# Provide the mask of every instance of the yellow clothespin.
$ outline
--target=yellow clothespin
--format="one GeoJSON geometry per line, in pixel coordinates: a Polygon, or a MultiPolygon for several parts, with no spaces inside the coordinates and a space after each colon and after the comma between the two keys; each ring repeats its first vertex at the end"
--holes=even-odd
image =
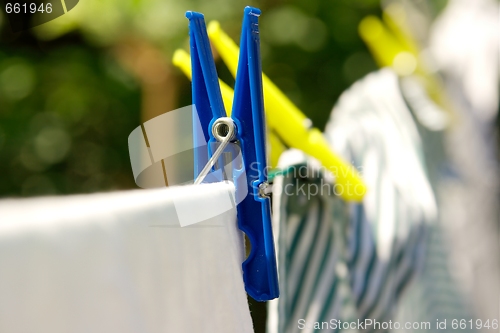
{"type": "Polygon", "coordinates": [[[399,43],[395,36],[389,32],[387,28],[380,19],[374,16],[368,16],[361,21],[359,27],[359,32],[361,37],[367,45],[375,60],[380,67],[392,67],[398,75],[403,76],[409,75],[415,73],[418,63],[416,55],[411,52],[412,50],[399,43]]]}
{"type": "Polygon", "coordinates": [[[399,43],[410,52],[417,57],[419,56],[419,47],[417,43],[412,36],[406,15],[405,10],[402,5],[397,3],[394,3],[384,8],[382,17],[385,24],[396,38],[399,43]]]}
{"type": "MultiPolygon", "coordinates": [[[[366,192],[366,187],[360,176],[354,167],[346,162],[340,157],[333,153],[321,131],[316,128],[310,128],[310,122],[304,114],[277,88],[267,76],[263,74],[263,80],[264,100],[268,127],[275,132],[286,145],[298,149],[315,158],[335,176],[339,195],[346,200],[353,201],[361,201],[366,192]]],[[[208,25],[208,33],[212,43],[229,69],[233,76],[236,76],[239,48],[221,29],[219,23],[214,21],[208,25]]]]}
{"type": "Polygon", "coordinates": [[[383,14],[384,22],[374,16],[365,17],[360,23],[359,28],[360,35],[368,47],[374,58],[380,67],[392,67],[395,72],[401,77],[415,75],[420,78],[430,98],[445,111],[447,112],[449,117],[453,119],[450,104],[446,97],[443,86],[438,78],[428,70],[427,65],[421,60],[418,44],[412,37],[405,16],[404,9],[398,4],[392,4],[385,9],[383,14]]]}

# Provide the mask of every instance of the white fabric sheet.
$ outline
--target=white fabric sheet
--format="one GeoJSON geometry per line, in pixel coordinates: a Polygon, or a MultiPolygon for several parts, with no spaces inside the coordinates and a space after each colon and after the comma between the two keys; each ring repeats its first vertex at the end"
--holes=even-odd
{"type": "Polygon", "coordinates": [[[104,333],[150,333],[168,332],[241,333],[254,332],[242,279],[241,263],[244,259],[243,235],[236,227],[236,209],[227,207],[227,201],[234,196],[234,186],[228,182],[159,189],[63,197],[50,197],[30,199],[11,199],[0,201],[0,333],[77,333],[81,332],[104,333]],[[207,211],[208,216],[214,216],[213,206],[219,203],[222,208],[218,215],[202,222],[182,227],[175,207],[189,207],[201,216],[207,211]],[[204,192],[205,196],[191,194],[204,192]]]}

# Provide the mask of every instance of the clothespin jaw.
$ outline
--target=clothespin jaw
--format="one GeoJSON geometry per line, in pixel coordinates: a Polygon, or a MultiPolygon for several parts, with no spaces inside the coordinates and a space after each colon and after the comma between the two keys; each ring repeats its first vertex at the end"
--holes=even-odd
{"type": "MultiPolygon", "coordinates": [[[[246,6],[244,13],[238,74],[236,78],[235,93],[231,118],[235,126],[234,143],[240,143],[242,157],[241,166],[233,166],[232,175],[236,190],[238,226],[249,237],[252,247],[249,257],[242,263],[243,277],[247,293],[257,301],[266,301],[279,296],[277,269],[272,230],[269,198],[264,194],[267,183],[266,143],[262,85],[262,73],[260,59],[258,20],[260,10],[246,6]]],[[[189,19],[191,54],[192,90],[194,103],[199,115],[205,141],[216,142],[213,126],[222,120],[228,124],[223,104],[215,66],[208,39],[203,14],[188,11],[185,16],[189,19]]],[[[210,149],[206,155],[196,155],[198,172],[205,166],[211,153],[210,149]]]]}

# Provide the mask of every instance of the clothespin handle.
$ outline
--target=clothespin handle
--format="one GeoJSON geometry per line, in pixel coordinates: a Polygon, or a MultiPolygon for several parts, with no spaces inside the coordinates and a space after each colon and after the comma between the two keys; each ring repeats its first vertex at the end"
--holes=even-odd
{"type": "Polygon", "coordinates": [[[196,179],[209,160],[209,150],[216,141],[211,132],[211,126],[216,119],[226,116],[218,80],[215,65],[208,38],[203,14],[195,12],[189,11],[185,13],[189,21],[190,46],[191,54],[192,82],[192,101],[195,106],[193,109],[193,119],[199,118],[203,133],[199,133],[197,128],[193,128],[193,139],[196,147],[202,147],[194,149],[194,178],[196,179]],[[205,148],[208,143],[208,150],[205,148]]]}
{"type": "Polygon", "coordinates": [[[249,256],[242,266],[243,270],[243,276],[247,292],[255,299],[259,301],[269,300],[279,296],[277,269],[272,230],[269,198],[263,194],[262,190],[267,184],[267,170],[266,139],[260,51],[260,39],[258,26],[259,8],[245,7],[240,44],[241,51],[239,56],[238,71],[236,78],[232,117],[238,128],[237,137],[241,145],[246,176],[246,183],[247,189],[237,188],[237,190],[248,190],[248,195],[238,206],[238,225],[248,236],[252,245],[251,252],[249,256]]]}

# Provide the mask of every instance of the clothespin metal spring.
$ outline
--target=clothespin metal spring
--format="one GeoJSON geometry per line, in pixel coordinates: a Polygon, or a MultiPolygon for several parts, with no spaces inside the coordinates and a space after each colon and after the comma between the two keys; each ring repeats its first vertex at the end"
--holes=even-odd
{"type": "Polygon", "coordinates": [[[221,155],[228,144],[235,138],[236,132],[236,124],[231,118],[227,117],[223,117],[216,119],[212,126],[212,133],[215,139],[220,142],[220,144],[198,176],[193,184],[201,184],[217,161],[221,155]]]}

